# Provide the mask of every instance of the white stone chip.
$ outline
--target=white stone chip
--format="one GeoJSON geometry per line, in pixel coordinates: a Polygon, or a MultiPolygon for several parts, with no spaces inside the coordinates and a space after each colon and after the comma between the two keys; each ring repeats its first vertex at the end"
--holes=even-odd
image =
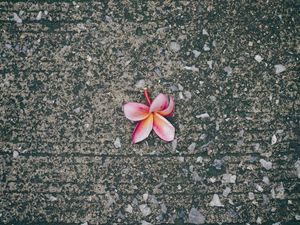
{"type": "Polygon", "coordinates": [[[22,19],[17,15],[19,14],[13,13],[13,20],[17,23],[22,23],[22,19]]]}
{"type": "Polygon", "coordinates": [[[116,148],[121,148],[121,142],[119,137],[117,137],[114,142],[115,149],[116,148]]]}
{"type": "Polygon", "coordinates": [[[253,192],[249,192],[248,195],[249,200],[254,200],[255,198],[255,197],[253,192]]]}
{"type": "Polygon", "coordinates": [[[193,50],[192,53],[193,53],[195,58],[198,58],[200,56],[201,52],[196,50],[193,50]]]}
{"type": "Polygon", "coordinates": [[[209,206],[214,207],[224,207],[224,206],[221,202],[219,196],[216,194],[214,194],[212,199],[210,203],[209,202],[209,206]]]}
{"type": "Polygon", "coordinates": [[[188,216],[188,222],[194,224],[204,224],[205,222],[205,218],[201,212],[195,208],[191,208],[191,209],[188,216]]]}
{"type": "Polygon", "coordinates": [[[213,62],[214,61],[210,60],[208,61],[207,62],[207,63],[210,69],[214,68],[212,67],[213,63],[213,62]]]}
{"type": "Polygon", "coordinates": [[[207,112],[199,115],[196,115],[196,118],[201,118],[202,119],[209,118],[210,117],[208,113],[207,112]]]}
{"type": "Polygon", "coordinates": [[[260,159],[259,161],[263,167],[267,170],[273,169],[272,168],[272,162],[267,161],[263,159],[260,159]]]}
{"type": "Polygon", "coordinates": [[[256,221],[257,224],[262,224],[262,220],[259,216],[256,221]]]}
{"type": "Polygon", "coordinates": [[[286,69],[286,67],[280,64],[274,66],[275,68],[275,73],[278,74],[284,72],[286,69]]]}
{"type": "Polygon", "coordinates": [[[209,35],[206,29],[203,29],[202,32],[203,35],[207,35],[208,36],[209,35]]]}
{"type": "Polygon", "coordinates": [[[191,99],[192,97],[192,95],[190,91],[184,91],[184,94],[187,99],[191,99]]]}
{"type": "Polygon", "coordinates": [[[199,72],[199,68],[198,68],[193,65],[194,66],[184,66],[184,69],[189,70],[193,72],[199,72]]]}
{"type": "Polygon", "coordinates": [[[206,51],[210,51],[210,48],[208,44],[206,42],[203,47],[203,50],[206,51]]]}
{"type": "Polygon", "coordinates": [[[270,184],[270,181],[268,177],[266,176],[263,177],[263,182],[268,185],[270,184]]]}
{"type": "Polygon", "coordinates": [[[236,181],[236,175],[228,174],[223,174],[222,179],[222,183],[227,184],[232,183],[233,185],[236,181]]]}
{"type": "Polygon", "coordinates": [[[192,143],[188,146],[188,150],[190,151],[194,151],[196,146],[196,143],[194,142],[192,143]]]}
{"type": "Polygon", "coordinates": [[[56,197],[52,196],[50,196],[49,199],[51,202],[57,201],[58,199],[56,197]]]}
{"type": "Polygon", "coordinates": [[[259,55],[255,55],[254,59],[258,62],[259,62],[259,63],[263,61],[263,58],[259,55]]]}
{"type": "Polygon", "coordinates": [[[144,88],[145,86],[145,80],[142,79],[142,80],[137,81],[135,85],[136,88],[144,88]]]}
{"type": "Polygon", "coordinates": [[[174,52],[178,52],[181,48],[179,44],[176,42],[172,41],[170,44],[171,51],[172,49],[174,52]]]}
{"type": "Polygon", "coordinates": [[[263,192],[263,188],[258,184],[256,184],[256,190],[260,191],[258,192],[263,192]]]}
{"type": "Polygon", "coordinates": [[[151,214],[151,209],[145,204],[141,204],[143,205],[139,205],[139,209],[140,209],[144,217],[145,217],[151,214]]]}
{"type": "Polygon", "coordinates": [[[298,213],[296,216],[295,214],[295,218],[298,222],[300,219],[300,215],[298,213]]]}
{"type": "Polygon", "coordinates": [[[19,152],[17,151],[13,151],[13,158],[17,158],[19,156],[19,152]]]}
{"type": "Polygon", "coordinates": [[[275,134],[274,134],[271,139],[271,145],[273,145],[277,143],[277,138],[275,134]]]}
{"type": "Polygon", "coordinates": [[[177,147],[177,139],[174,139],[172,142],[172,150],[175,151],[177,147]]]}
{"type": "Polygon", "coordinates": [[[224,68],[224,70],[227,74],[229,77],[232,73],[232,68],[229,66],[228,66],[224,68]]]}
{"type": "Polygon", "coordinates": [[[223,196],[226,197],[231,193],[231,188],[230,187],[226,187],[223,191],[223,196]]]}
{"type": "Polygon", "coordinates": [[[129,203],[125,209],[126,212],[131,213],[133,212],[133,209],[131,205],[129,203]]]}
{"type": "Polygon", "coordinates": [[[299,179],[300,177],[300,160],[297,160],[294,165],[297,171],[297,175],[299,179]]]}
{"type": "Polygon", "coordinates": [[[149,196],[149,194],[148,193],[144,193],[143,196],[143,200],[146,201],[147,201],[147,200],[149,196]]]}
{"type": "Polygon", "coordinates": [[[92,61],[92,57],[88,55],[87,56],[87,61],[90,62],[92,61]]]}
{"type": "Polygon", "coordinates": [[[165,204],[163,202],[161,205],[161,209],[162,213],[167,213],[167,208],[165,204]]]}
{"type": "Polygon", "coordinates": [[[143,225],[151,225],[153,224],[146,221],[142,220],[141,223],[143,225]]]}
{"type": "Polygon", "coordinates": [[[199,156],[198,158],[197,156],[196,162],[198,163],[202,163],[203,161],[203,157],[199,156]]]}
{"type": "Polygon", "coordinates": [[[88,225],[88,222],[85,222],[80,225],[88,225]]]}
{"type": "Polygon", "coordinates": [[[182,92],[179,92],[179,99],[184,99],[182,92]]]}
{"type": "Polygon", "coordinates": [[[181,84],[178,84],[178,89],[181,91],[183,91],[184,88],[183,87],[181,84]]]}
{"type": "Polygon", "coordinates": [[[38,16],[37,14],[36,20],[41,20],[42,16],[42,11],[39,11],[38,16]]]}

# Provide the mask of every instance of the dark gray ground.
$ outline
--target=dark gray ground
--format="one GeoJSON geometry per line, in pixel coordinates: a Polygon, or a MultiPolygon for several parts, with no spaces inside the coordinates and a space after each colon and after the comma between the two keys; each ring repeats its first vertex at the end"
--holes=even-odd
{"type": "Polygon", "coordinates": [[[299,8],[295,1],[209,1],[189,2],[167,1],[140,3],[132,1],[93,3],[89,2],[50,1],[38,4],[23,1],[0,1],[0,69],[1,73],[0,98],[0,220],[4,223],[20,222],[48,223],[119,224],[200,223],[261,224],[297,223],[300,218],[300,188],[299,119],[299,58],[300,46],[298,36],[299,8]],[[155,134],[136,146],[131,144],[131,133],[135,125],[125,118],[122,111],[122,104],[127,101],[145,102],[142,93],[144,86],[149,87],[152,98],[161,92],[175,96],[176,112],[171,121],[176,128],[176,140],[172,143],[164,143],[155,134]]]}

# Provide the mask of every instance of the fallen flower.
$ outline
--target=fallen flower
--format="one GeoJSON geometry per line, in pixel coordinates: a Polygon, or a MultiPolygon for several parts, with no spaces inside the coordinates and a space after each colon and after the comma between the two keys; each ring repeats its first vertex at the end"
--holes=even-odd
{"type": "Polygon", "coordinates": [[[152,130],[162,139],[166,141],[173,141],[175,134],[175,129],[171,123],[163,117],[171,116],[174,112],[175,105],[173,97],[169,97],[163,94],[159,94],[152,102],[149,97],[147,88],[144,88],[144,94],[146,99],[148,103],[148,106],[144,104],[133,102],[129,102],[124,105],[124,113],[127,118],[132,121],[138,121],[137,125],[136,125],[132,134],[132,142],[135,143],[139,142],[147,138],[152,130]]]}

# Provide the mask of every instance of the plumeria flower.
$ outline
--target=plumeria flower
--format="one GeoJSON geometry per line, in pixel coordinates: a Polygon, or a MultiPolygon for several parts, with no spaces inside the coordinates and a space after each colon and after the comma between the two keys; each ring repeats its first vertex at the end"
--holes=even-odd
{"type": "Polygon", "coordinates": [[[133,102],[129,102],[124,105],[124,113],[127,118],[132,121],[138,121],[137,125],[136,125],[132,134],[132,142],[135,143],[139,142],[147,138],[152,130],[162,139],[166,141],[173,141],[175,134],[175,129],[173,126],[165,117],[171,116],[174,112],[175,105],[173,97],[169,97],[163,94],[159,94],[152,102],[149,97],[147,88],[144,88],[144,94],[146,99],[149,105],[133,102]]]}

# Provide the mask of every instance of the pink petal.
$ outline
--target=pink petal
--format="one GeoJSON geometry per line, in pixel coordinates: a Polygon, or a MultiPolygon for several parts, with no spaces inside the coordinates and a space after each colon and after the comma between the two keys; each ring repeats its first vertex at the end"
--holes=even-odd
{"type": "Polygon", "coordinates": [[[164,110],[168,105],[168,98],[167,96],[163,94],[159,94],[153,101],[150,107],[150,112],[155,112],[164,110]]]}
{"type": "Polygon", "coordinates": [[[146,119],[139,122],[138,123],[135,128],[132,135],[132,142],[135,143],[139,142],[143,140],[148,137],[153,127],[153,114],[151,113],[146,119]]]}
{"type": "Polygon", "coordinates": [[[175,105],[173,97],[170,97],[170,99],[168,107],[162,111],[159,111],[158,113],[163,116],[168,117],[166,116],[170,116],[172,115],[174,111],[175,105]]]}
{"type": "Polygon", "coordinates": [[[124,105],[124,113],[126,117],[130,120],[135,121],[139,121],[144,119],[148,117],[149,113],[149,107],[143,104],[139,103],[131,102],[129,102],[124,105]]]}
{"type": "Polygon", "coordinates": [[[174,139],[175,133],[175,129],[171,123],[158,113],[154,113],[154,117],[153,128],[156,134],[162,139],[166,141],[171,141],[174,139]]]}

